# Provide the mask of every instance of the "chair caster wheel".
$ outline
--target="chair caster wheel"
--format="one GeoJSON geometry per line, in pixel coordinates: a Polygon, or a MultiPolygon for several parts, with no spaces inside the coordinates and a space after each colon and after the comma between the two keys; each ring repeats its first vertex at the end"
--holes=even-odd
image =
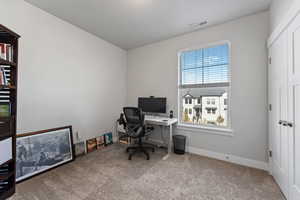
{"type": "Polygon", "coordinates": [[[131,156],[130,158],[129,156],[128,160],[132,160],[131,156]]]}

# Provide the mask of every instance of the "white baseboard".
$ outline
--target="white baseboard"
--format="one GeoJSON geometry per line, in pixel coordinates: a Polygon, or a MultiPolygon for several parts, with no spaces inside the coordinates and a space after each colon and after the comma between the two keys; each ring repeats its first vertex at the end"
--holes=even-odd
{"type": "Polygon", "coordinates": [[[265,162],[254,160],[249,159],[237,156],[210,151],[193,147],[187,147],[187,151],[190,153],[208,157],[220,160],[245,166],[253,168],[255,168],[267,171],[269,170],[269,167],[267,162],[265,162]]]}
{"type": "MultiPolygon", "coordinates": [[[[203,156],[220,160],[249,167],[263,170],[268,171],[269,171],[269,164],[266,162],[259,161],[245,158],[228,154],[219,153],[202,149],[189,146],[187,146],[186,149],[186,151],[190,153],[199,155],[203,156]]],[[[161,140],[150,138],[149,137],[149,141],[153,142],[159,145],[163,145],[164,144],[161,140]]]]}
{"type": "Polygon", "coordinates": [[[113,143],[118,143],[118,139],[115,135],[115,138],[113,135],[113,143]]]}

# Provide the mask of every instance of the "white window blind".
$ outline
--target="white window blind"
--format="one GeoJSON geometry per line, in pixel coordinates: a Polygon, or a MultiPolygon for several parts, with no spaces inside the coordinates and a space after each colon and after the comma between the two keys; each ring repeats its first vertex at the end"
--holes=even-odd
{"type": "Polygon", "coordinates": [[[179,98],[178,104],[180,116],[179,114],[180,123],[185,124],[189,124],[203,126],[215,127],[230,128],[230,117],[229,112],[230,106],[228,103],[230,95],[230,82],[231,78],[230,71],[230,47],[228,43],[221,43],[221,44],[205,48],[201,48],[194,50],[182,51],[179,55],[180,62],[179,63],[180,76],[178,92],[179,98]]]}
{"type": "Polygon", "coordinates": [[[217,46],[206,48],[190,51],[186,51],[182,53],[180,58],[181,72],[181,81],[180,88],[203,87],[220,87],[229,86],[230,75],[229,72],[229,48],[228,44],[223,44],[217,46]]]}

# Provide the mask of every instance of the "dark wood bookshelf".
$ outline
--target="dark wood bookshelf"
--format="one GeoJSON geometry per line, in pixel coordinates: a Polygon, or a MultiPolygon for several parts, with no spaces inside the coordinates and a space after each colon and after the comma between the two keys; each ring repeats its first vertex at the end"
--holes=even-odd
{"type": "Polygon", "coordinates": [[[15,174],[14,173],[14,172],[11,171],[11,172],[1,174],[0,172],[0,179],[4,179],[4,180],[8,179],[15,174]]]}
{"type": "Polygon", "coordinates": [[[2,164],[1,165],[1,166],[6,165],[12,162],[14,160],[12,159],[11,159],[7,161],[2,164]]]}
{"type": "Polygon", "coordinates": [[[8,139],[14,135],[10,132],[12,131],[6,131],[0,135],[0,140],[3,140],[8,139]]]}
{"type": "Polygon", "coordinates": [[[4,85],[0,85],[0,89],[16,89],[16,86],[4,85]]]}
{"type": "Polygon", "coordinates": [[[13,115],[8,116],[6,117],[7,116],[3,117],[5,116],[0,116],[0,120],[2,121],[3,120],[10,120],[16,116],[13,115]]]}
{"type": "Polygon", "coordinates": [[[13,66],[14,67],[18,65],[14,62],[8,61],[1,58],[0,59],[0,65],[4,65],[13,66]]]}
{"type": "MultiPolygon", "coordinates": [[[[0,103],[4,103],[10,105],[10,111],[9,116],[5,117],[0,117],[0,142],[4,140],[11,139],[12,143],[12,158],[4,163],[0,163],[0,182],[3,187],[0,188],[0,200],[5,199],[10,197],[15,193],[16,179],[16,128],[17,106],[17,95],[18,55],[18,40],[20,36],[14,32],[4,26],[0,24],[0,43],[7,45],[8,44],[12,46],[12,58],[9,60],[5,60],[4,58],[0,58],[0,66],[6,70],[5,75],[9,80],[9,85],[0,85],[0,103]]],[[[4,151],[0,153],[5,153],[4,151]]]]}
{"type": "Polygon", "coordinates": [[[0,192],[0,199],[3,200],[8,198],[12,196],[15,192],[15,187],[10,187],[6,192],[1,194],[0,192]]]}

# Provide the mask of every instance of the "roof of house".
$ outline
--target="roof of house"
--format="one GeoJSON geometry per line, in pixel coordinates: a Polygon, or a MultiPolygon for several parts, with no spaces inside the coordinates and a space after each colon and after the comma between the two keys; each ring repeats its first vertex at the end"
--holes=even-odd
{"type": "Polygon", "coordinates": [[[221,88],[216,89],[208,88],[203,88],[199,89],[196,89],[191,91],[187,91],[186,94],[183,95],[183,98],[191,98],[208,97],[213,97],[211,96],[219,97],[223,95],[223,94],[227,92],[226,91],[225,89],[219,89],[221,88]]]}
{"type": "Polygon", "coordinates": [[[185,98],[196,98],[193,96],[189,93],[186,94],[182,97],[185,98]]]}

